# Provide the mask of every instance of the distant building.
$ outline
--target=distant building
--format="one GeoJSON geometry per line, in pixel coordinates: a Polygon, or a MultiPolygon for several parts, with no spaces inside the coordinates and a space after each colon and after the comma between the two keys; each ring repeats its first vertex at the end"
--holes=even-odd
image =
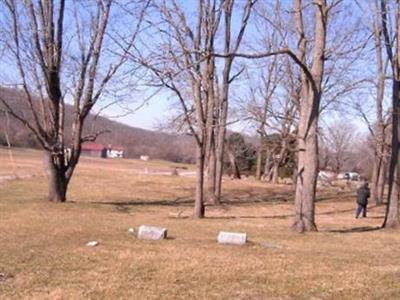
{"type": "Polygon", "coordinates": [[[114,146],[110,145],[106,146],[102,144],[94,143],[85,143],[83,144],[82,145],[82,155],[83,155],[102,158],[120,158],[124,157],[124,150],[123,146],[119,145],[114,146]]]}
{"type": "Polygon", "coordinates": [[[94,157],[107,158],[107,149],[103,144],[91,143],[83,143],[82,146],[82,155],[90,156],[94,157]]]}
{"type": "Polygon", "coordinates": [[[147,155],[141,155],[140,158],[140,160],[147,161],[151,158],[147,155]]]}
{"type": "Polygon", "coordinates": [[[117,145],[111,146],[113,145],[108,145],[107,150],[107,157],[110,158],[123,158],[124,156],[124,147],[121,145],[117,145]]]}

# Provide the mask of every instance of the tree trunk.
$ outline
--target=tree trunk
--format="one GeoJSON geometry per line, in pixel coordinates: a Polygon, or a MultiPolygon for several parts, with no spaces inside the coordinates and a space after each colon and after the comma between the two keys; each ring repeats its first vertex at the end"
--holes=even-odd
{"type": "MultiPolygon", "coordinates": [[[[400,228],[399,215],[399,195],[398,184],[394,183],[396,184],[389,184],[389,195],[388,202],[386,210],[385,219],[383,224],[383,228],[390,228],[395,229],[400,228]]],[[[398,180],[397,171],[396,172],[395,177],[395,181],[397,181],[398,180]]]]}
{"type": "Polygon", "coordinates": [[[387,167],[387,163],[385,158],[382,160],[381,169],[379,173],[379,178],[377,188],[377,196],[376,205],[380,205],[383,204],[384,194],[385,185],[386,181],[387,167]]]}
{"type": "Polygon", "coordinates": [[[66,202],[66,197],[69,180],[67,178],[62,166],[59,165],[58,159],[54,159],[50,153],[46,153],[47,164],[48,174],[48,200],[54,202],[66,202]]]}
{"type": "Polygon", "coordinates": [[[397,1],[397,5],[394,14],[396,14],[396,27],[395,31],[396,35],[395,40],[395,51],[393,51],[391,42],[391,34],[388,30],[387,9],[388,9],[386,1],[381,1],[381,10],[382,32],[385,39],[385,44],[389,60],[390,60],[392,69],[392,147],[389,171],[389,182],[388,201],[386,209],[385,219],[382,227],[387,228],[400,228],[399,213],[399,192],[400,161],[400,149],[399,145],[400,137],[400,125],[399,121],[400,105],[400,67],[398,58],[400,54],[400,20],[398,16],[400,13],[400,5],[397,1]]]}
{"type": "Polygon", "coordinates": [[[268,177],[271,167],[271,163],[270,154],[268,150],[266,153],[264,166],[263,179],[263,180],[268,181],[268,177]]]}
{"type": "Polygon", "coordinates": [[[382,161],[380,157],[379,157],[377,153],[375,153],[373,169],[372,177],[371,182],[371,200],[374,201],[375,201],[376,205],[380,205],[382,203],[379,203],[378,188],[380,176],[381,169],[381,165],[382,161]]]}
{"type": "Polygon", "coordinates": [[[383,224],[383,228],[400,228],[399,213],[399,191],[400,177],[399,179],[400,171],[400,149],[399,145],[400,137],[400,125],[399,121],[400,105],[400,82],[396,80],[393,80],[393,95],[392,130],[392,150],[389,173],[389,183],[388,200],[384,223],[383,224]]]}
{"type": "Polygon", "coordinates": [[[232,174],[234,179],[241,179],[240,171],[236,161],[236,158],[233,152],[229,150],[228,149],[228,154],[230,162],[232,174]]]}
{"type": "Polygon", "coordinates": [[[371,189],[372,198],[375,199],[376,205],[381,205],[383,202],[383,194],[386,176],[386,159],[385,134],[383,110],[383,103],[385,95],[385,87],[386,71],[383,57],[382,36],[382,24],[380,18],[378,17],[379,5],[377,1],[375,1],[375,10],[376,16],[373,22],[374,27],[375,49],[377,73],[377,79],[376,107],[376,123],[375,146],[375,157],[372,184],[372,191],[371,189]]]}
{"type": "MultiPolygon", "coordinates": [[[[318,173],[318,123],[321,95],[321,86],[324,73],[324,67],[328,13],[326,0],[317,0],[315,7],[315,31],[312,68],[309,74],[302,72],[301,83],[301,94],[302,98],[300,110],[300,116],[297,142],[298,140],[298,160],[295,199],[295,218],[293,227],[297,232],[313,231],[317,231],[315,220],[315,206],[316,188],[318,173]]],[[[297,31],[299,36],[299,56],[302,63],[306,62],[307,41],[305,37],[305,33],[302,14],[302,0],[295,0],[294,5],[297,31]]]]}
{"type": "Polygon", "coordinates": [[[298,163],[296,184],[295,197],[295,220],[293,225],[293,229],[299,232],[312,231],[317,231],[317,227],[315,223],[315,198],[318,169],[317,118],[313,118],[307,133],[307,129],[308,114],[303,113],[300,121],[298,143],[299,150],[298,155],[298,163]]]}
{"type": "Polygon", "coordinates": [[[222,189],[223,164],[224,160],[225,146],[226,128],[227,108],[227,103],[224,104],[224,98],[221,107],[221,114],[219,122],[219,127],[217,131],[217,136],[216,159],[216,174],[215,199],[220,201],[222,189]]]}
{"type": "Polygon", "coordinates": [[[256,180],[260,181],[261,180],[262,172],[262,165],[263,153],[261,145],[260,144],[257,150],[257,154],[256,169],[256,180]]]}
{"type": "Polygon", "coordinates": [[[279,175],[279,162],[274,162],[272,173],[272,177],[271,181],[273,184],[277,184],[278,183],[279,175]]]}
{"type": "Polygon", "coordinates": [[[208,201],[214,204],[215,205],[219,205],[220,203],[219,199],[216,199],[215,195],[216,183],[216,161],[215,152],[215,148],[214,146],[208,151],[210,151],[208,159],[207,170],[207,185],[208,193],[207,198],[208,196],[208,201]]]}
{"type": "Polygon", "coordinates": [[[204,197],[204,171],[205,157],[204,152],[202,148],[202,146],[197,145],[196,154],[196,165],[197,169],[196,188],[195,198],[194,217],[197,218],[204,218],[205,214],[204,197]]]}

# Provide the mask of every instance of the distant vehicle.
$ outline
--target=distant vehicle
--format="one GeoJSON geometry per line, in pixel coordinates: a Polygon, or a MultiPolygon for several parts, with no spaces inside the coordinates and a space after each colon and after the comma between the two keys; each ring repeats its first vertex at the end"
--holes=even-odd
{"type": "Polygon", "coordinates": [[[337,179],[348,180],[355,181],[359,181],[361,176],[360,175],[359,173],[355,172],[346,172],[338,174],[337,179]]]}

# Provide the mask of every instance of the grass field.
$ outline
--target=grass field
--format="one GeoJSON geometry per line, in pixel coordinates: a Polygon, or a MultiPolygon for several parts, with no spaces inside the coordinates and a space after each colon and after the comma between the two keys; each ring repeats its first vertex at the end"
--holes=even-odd
{"type": "Polygon", "coordinates": [[[354,219],[354,190],[339,191],[333,188],[320,191],[317,204],[317,233],[299,234],[289,231],[293,216],[292,195],[290,186],[268,185],[251,180],[224,180],[224,204],[219,207],[207,206],[205,220],[191,219],[194,189],[194,177],[184,176],[152,175],[151,170],[169,170],[180,165],[167,162],[146,162],[131,160],[108,160],[83,158],[71,183],[68,203],[55,205],[44,200],[47,188],[45,174],[42,170],[42,157],[39,151],[14,150],[15,169],[11,164],[6,150],[0,148],[0,176],[18,175],[16,180],[7,180],[0,183],[0,299],[400,299],[400,234],[395,231],[380,230],[384,207],[371,207],[367,219],[354,219]],[[143,224],[167,227],[170,238],[163,241],[142,241],[127,233],[127,229],[143,224]],[[247,246],[222,246],[215,243],[219,230],[247,232],[250,242],[247,246]],[[91,240],[99,241],[100,245],[93,248],[84,246],[91,240]],[[141,172],[147,168],[149,174],[141,172]]]}

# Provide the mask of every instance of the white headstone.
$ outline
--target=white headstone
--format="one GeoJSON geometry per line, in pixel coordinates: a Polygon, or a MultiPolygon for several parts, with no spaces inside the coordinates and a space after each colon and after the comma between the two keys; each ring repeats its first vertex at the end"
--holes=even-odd
{"type": "Polygon", "coordinates": [[[151,226],[141,225],[138,230],[138,238],[141,239],[154,240],[158,240],[165,239],[167,236],[167,229],[165,228],[151,226]]]}
{"type": "Polygon", "coordinates": [[[134,234],[135,232],[134,228],[129,228],[128,231],[129,234],[134,234]]]}
{"type": "Polygon", "coordinates": [[[97,241],[91,241],[87,243],[86,246],[91,247],[95,247],[99,245],[99,242],[97,241]]]}
{"type": "Polygon", "coordinates": [[[221,244],[243,245],[246,244],[247,240],[247,234],[245,233],[229,232],[225,232],[221,231],[218,235],[218,243],[221,244]]]}

